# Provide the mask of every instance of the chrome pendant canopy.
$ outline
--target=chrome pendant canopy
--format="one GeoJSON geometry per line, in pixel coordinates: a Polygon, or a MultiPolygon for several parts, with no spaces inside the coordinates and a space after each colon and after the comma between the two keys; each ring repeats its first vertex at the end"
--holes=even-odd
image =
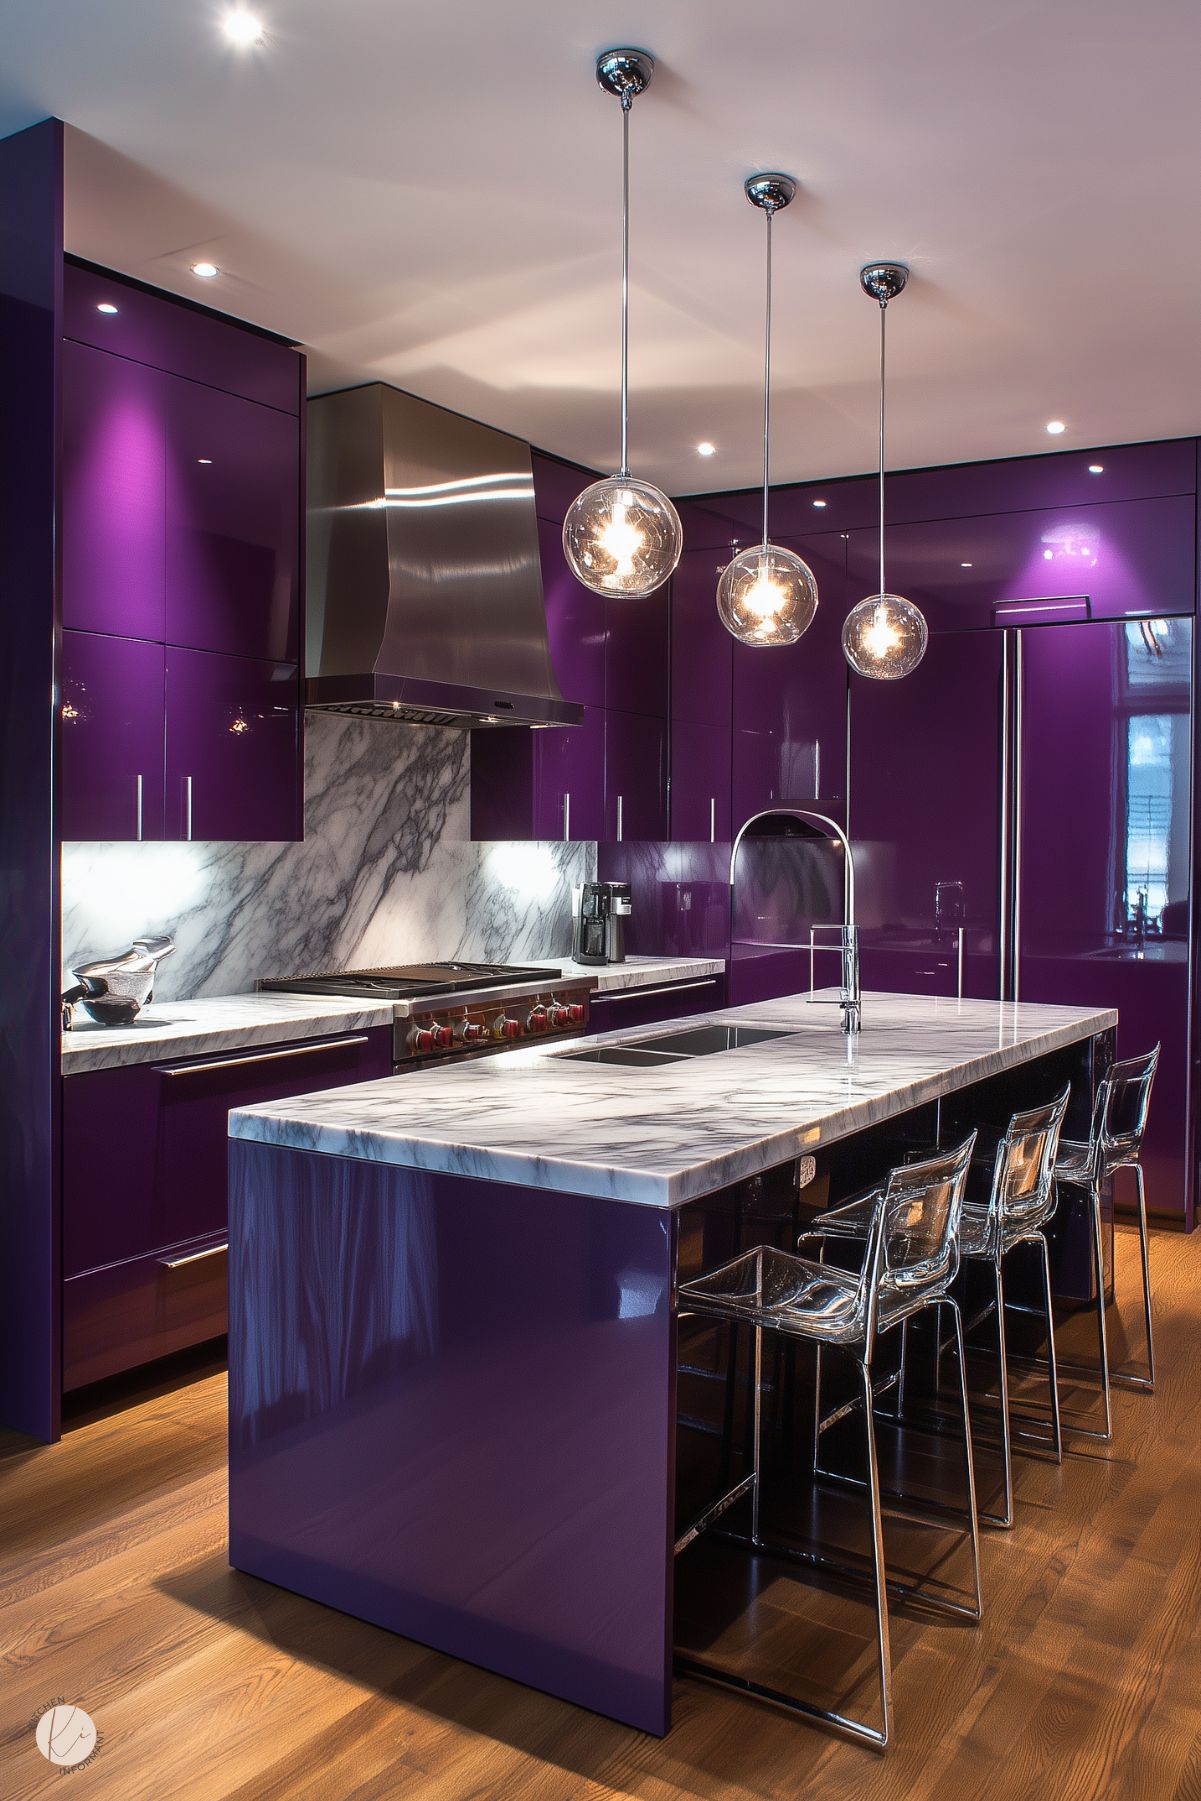
{"type": "Polygon", "coordinates": [[[751,647],[773,647],[795,643],[811,623],[819,603],[816,580],[810,567],[794,551],[769,543],[768,526],[770,424],[771,276],[771,228],[774,214],[791,204],[797,190],[793,177],[777,172],[764,172],[748,177],[744,184],[745,197],[767,216],[763,434],[763,503],[761,543],[737,554],[722,572],[717,591],[717,610],[727,630],[739,641],[751,647]]]}
{"type": "Polygon", "coordinates": [[[656,60],[643,49],[615,48],[601,53],[594,68],[598,85],[621,101],[623,125],[621,349],[621,452],[619,473],[590,485],[570,506],[563,524],[563,547],[568,563],[579,581],[597,594],[643,598],[659,589],[677,567],[682,548],[682,525],[670,498],[651,483],[631,477],[628,462],[629,176],[629,116],[634,99],[651,84],[656,60]]]}
{"type": "Polygon", "coordinates": [[[885,583],[885,525],[884,521],[886,324],[887,304],[904,291],[910,272],[905,264],[881,261],[864,265],[859,276],[862,291],[880,307],[879,410],[879,578],[877,591],[853,606],[844,623],[842,641],[845,656],[854,672],[874,680],[899,680],[913,672],[924,656],[928,641],[928,626],[919,608],[904,597],[888,592],[885,583]]]}

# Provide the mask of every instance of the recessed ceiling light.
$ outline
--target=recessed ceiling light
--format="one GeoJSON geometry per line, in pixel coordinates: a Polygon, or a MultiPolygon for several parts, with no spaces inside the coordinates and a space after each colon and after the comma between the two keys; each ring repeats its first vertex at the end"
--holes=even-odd
{"type": "Polygon", "coordinates": [[[960,568],[969,569],[974,566],[972,562],[968,561],[965,561],[960,564],[960,568]]]}
{"type": "Polygon", "coordinates": [[[714,455],[716,451],[716,445],[710,441],[706,440],[698,443],[696,447],[697,453],[703,457],[710,457],[714,455]]]}
{"type": "Polygon", "coordinates": [[[254,14],[239,7],[226,12],[222,22],[222,27],[227,38],[231,43],[240,48],[249,48],[263,42],[264,33],[262,21],[254,14]]]}
{"type": "Polygon", "coordinates": [[[202,260],[191,265],[192,272],[198,277],[206,279],[214,278],[220,274],[218,266],[208,260],[202,260]]]}
{"type": "Polygon", "coordinates": [[[1088,467],[1089,473],[1096,474],[1103,473],[1103,465],[1097,464],[1090,464],[1088,467]]]}
{"type": "Polygon", "coordinates": [[[1046,428],[1047,432],[1052,435],[1061,435],[1066,429],[1066,425],[1064,421],[1060,420],[1052,420],[1047,423],[1046,428]]]}
{"type": "Polygon", "coordinates": [[[822,499],[815,499],[812,504],[815,508],[824,509],[828,504],[826,500],[822,499]]]}
{"type": "Polygon", "coordinates": [[[117,306],[113,302],[104,301],[97,304],[96,310],[104,314],[112,315],[117,314],[119,310],[117,306]]]}

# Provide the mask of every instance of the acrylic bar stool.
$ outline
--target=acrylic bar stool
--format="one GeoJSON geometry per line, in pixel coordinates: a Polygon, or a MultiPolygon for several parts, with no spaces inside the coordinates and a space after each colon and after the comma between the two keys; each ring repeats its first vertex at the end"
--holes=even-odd
{"type": "Polygon", "coordinates": [[[1117,1382],[1149,1390],[1154,1388],[1155,1374],[1145,1191],[1141,1154],[1151,1092],[1161,1050],[1158,1044],[1147,1054],[1112,1064],[1097,1090],[1088,1142],[1062,1140],[1055,1170],[1055,1181],[1084,1191],[1088,1198],[1093,1250],[1099,1353],[1098,1367],[1061,1363],[1060,1369],[1075,1374],[1099,1375],[1103,1407],[1104,1430],[1072,1425],[1083,1436],[1112,1441],[1111,1384],[1117,1382]],[[1129,1167],[1136,1175],[1147,1360],[1147,1374],[1110,1370],[1107,1342],[1101,1208],[1102,1187],[1106,1179],[1129,1167]]]}
{"type": "MultiPolygon", "coordinates": [[[[755,1332],[752,1476],[755,1516],[752,1538],[758,1548],[773,1551],[758,1532],[761,1479],[759,1387],[764,1330],[848,1352],[858,1365],[859,1393],[848,1409],[862,1412],[865,1430],[872,1543],[871,1559],[876,1618],[881,1722],[880,1727],[772,1688],[692,1656],[677,1656],[677,1668],[824,1723],[883,1751],[891,1731],[891,1669],[887,1609],[887,1593],[916,1594],[929,1606],[979,1620],[981,1609],[976,1506],[962,1321],[950,1289],[959,1265],[957,1235],[966,1179],[975,1140],[974,1132],[956,1151],[892,1170],[886,1186],[875,1194],[861,1271],[844,1271],[763,1245],[680,1287],[681,1310],[728,1324],[748,1322],[755,1332]],[[974,1603],[956,1603],[888,1578],[885,1563],[880,1482],[875,1435],[875,1381],[872,1365],[881,1339],[928,1306],[945,1304],[954,1316],[960,1375],[967,1505],[964,1531],[971,1548],[974,1603]]],[[[818,1567],[849,1573],[844,1566],[821,1553],[789,1550],[781,1553],[818,1567]]]]}
{"type": "MultiPolygon", "coordinates": [[[[988,1194],[984,1204],[975,1203],[969,1190],[964,1202],[959,1229],[959,1251],[963,1260],[989,1266],[993,1276],[994,1295],[967,1323],[968,1334],[995,1315],[1003,1482],[1003,1506],[1000,1513],[981,1508],[980,1519],[1006,1528],[1013,1524],[1012,1444],[1015,1422],[1010,1405],[1005,1321],[1004,1262],[1009,1253],[1027,1243],[1038,1248],[1042,1265],[1043,1315],[1047,1337],[1051,1443],[1056,1462],[1062,1455],[1049,1251],[1044,1229],[1055,1209],[1054,1171],[1062,1124],[1070,1097],[1070,1085],[1050,1104],[1013,1115],[991,1158],[988,1194]]],[[[822,1215],[804,1236],[828,1240],[861,1241],[868,1230],[868,1206],[861,1198],[822,1215]]],[[[945,1347],[939,1327],[936,1369],[945,1347]]],[[[904,1418],[904,1398],[902,1393],[898,1414],[904,1418]]]]}

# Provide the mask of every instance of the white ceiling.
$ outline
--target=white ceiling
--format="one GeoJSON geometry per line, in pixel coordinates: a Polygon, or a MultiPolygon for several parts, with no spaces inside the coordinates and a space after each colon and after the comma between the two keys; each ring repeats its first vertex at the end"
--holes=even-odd
{"type": "Polygon", "coordinates": [[[217,0],[0,0],[0,135],[54,112],[71,123],[67,242],[75,252],[290,334],[310,347],[312,389],[381,377],[598,468],[614,464],[617,434],[620,107],[593,84],[594,53],[613,43],[643,44],[659,57],[659,76],[633,110],[632,466],[679,493],[758,480],[763,222],[740,193],[747,172],[775,166],[798,176],[803,192],[777,223],[774,470],[779,481],[863,470],[874,463],[876,316],[856,283],[864,259],[903,257],[915,279],[890,314],[891,463],[937,463],[1201,431],[1198,353],[1201,8],[1190,0],[862,0],[809,9],[788,0],[621,0],[604,7],[560,0],[249,0],[270,33],[261,48],[238,54],[221,37],[217,0]],[[205,255],[226,273],[204,284],[188,268],[205,255]],[[707,462],[693,448],[704,437],[720,447],[707,462]],[[1062,438],[1044,433],[1050,417],[1068,422],[1062,438]]]}

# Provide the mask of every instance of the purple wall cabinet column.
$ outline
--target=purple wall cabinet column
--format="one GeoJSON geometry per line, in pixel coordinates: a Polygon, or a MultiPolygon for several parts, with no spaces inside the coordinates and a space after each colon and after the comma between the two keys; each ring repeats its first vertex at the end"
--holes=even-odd
{"type": "Polygon", "coordinates": [[[666,730],[663,718],[609,710],[605,719],[605,811],[603,836],[607,841],[660,840],[666,836],[666,730]]]}
{"type": "Polygon", "coordinates": [[[715,723],[698,723],[673,717],[671,732],[670,835],[676,841],[728,841],[731,836],[731,734],[729,726],[715,723]]]}
{"type": "Polygon", "coordinates": [[[541,518],[538,523],[540,558],[548,636],[552,665],[564,697],[587,706],[603,707],[605,703],[606,658],[605,601],[582,586],[569,569],[562,549],[561,524],[541,518]]]}
{"type": "Polygon", "coordinates": [[[66,629],[63,634],[61,706],[62,790],[59,825],[64,840],[122,841],[157,840],[164,836],[164,729],[165,669],[163,645],[66,629]]]}
{"type": "Polygon", "coordinates": [[[166,835],[171,838],[205,840],[290,840],[303,836],[297,775],[299,720],[296,666],[171,647],[166,652],[166,835]]]}
{"type": "Polygon", "coordinates": [[[657,1210],[233,1141],[230,1147],[230,1559],[234,1567],[646,1731],[663,1734],[670,1724],[674,1441],[674,1221],[657,1210]]]}
{"type": "Polygon", "coordinates": [[[604,605],[606,620],[606,684],[605,705],[609,711],[635,713],[665,719],[668,713],[669,693],[670,584],[666,584],[642,600],[614,597],[596,603],[604,605]]]}

